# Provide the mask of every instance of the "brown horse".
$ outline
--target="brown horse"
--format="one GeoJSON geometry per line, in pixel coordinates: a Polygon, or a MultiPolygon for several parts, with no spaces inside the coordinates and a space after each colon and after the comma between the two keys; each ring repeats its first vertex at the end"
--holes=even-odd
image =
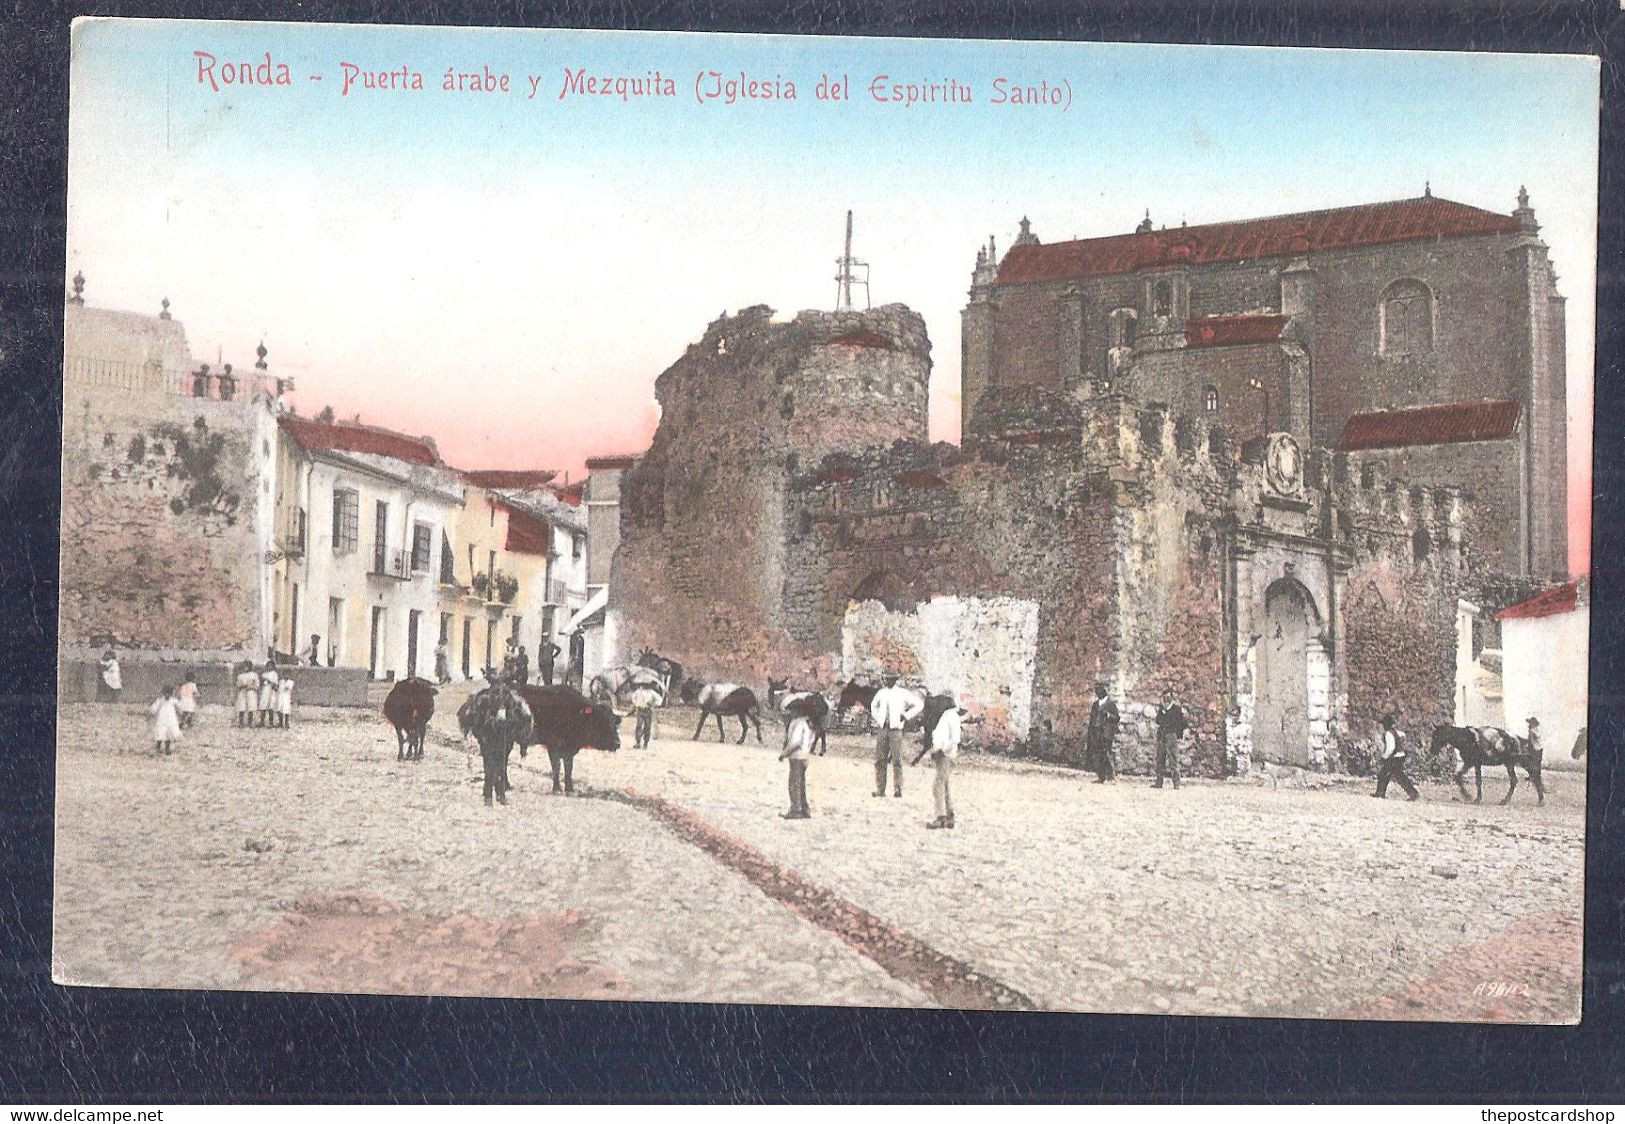
{"type": "Polygon", "coordinates": [[[1482,803],[1482,770],[1484,766],[1505,766],[1509,780],[1509,790],[1500,803],[1508,805],[1517,786],[1516,767],[1524,767],[1536,789],[1539,803],[1544,804],[1544,787],[1541,776],[1542,751],[1537,737],[1529,740],[1521,739],[1503,729],[1490,727],[1462,727],[1442,725],[1434,728],[1430,748],[1436,753],[1448,747],[1460,757],[1461,768],[1453,775],[1464,800],[1475,803],[1482,803]],[[1463,778],[1470,769],[1475,771],[1477,794],[1474,798],[1468,792],[1463,778]]]}

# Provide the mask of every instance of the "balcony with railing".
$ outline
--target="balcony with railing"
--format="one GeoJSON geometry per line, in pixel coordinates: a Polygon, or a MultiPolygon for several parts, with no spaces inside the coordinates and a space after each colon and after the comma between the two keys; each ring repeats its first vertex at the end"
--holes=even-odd
{"type": "Polygon", "coordinates": [[[372,568],[369,572],[369,576],[400,581],[410,581],[413,575],[410,552],[403,550],[391,550],[384,548],[375,549],[372,568]]]}

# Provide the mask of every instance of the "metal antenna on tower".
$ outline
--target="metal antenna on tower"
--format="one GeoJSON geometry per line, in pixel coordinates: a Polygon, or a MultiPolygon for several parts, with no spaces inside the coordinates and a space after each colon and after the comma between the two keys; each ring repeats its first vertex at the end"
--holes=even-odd
{"type": "Polygon", "coordinates": [[[862,285],[865,295],[865,307],[870,308],[868,264],[852,258],[852,236],[853,220],[852,211],[848,210],[846,217],[845,239],[843,256],[837,260],[837,311],[849,311],[853,309],[851,290],[854,285],[862,285]]]}

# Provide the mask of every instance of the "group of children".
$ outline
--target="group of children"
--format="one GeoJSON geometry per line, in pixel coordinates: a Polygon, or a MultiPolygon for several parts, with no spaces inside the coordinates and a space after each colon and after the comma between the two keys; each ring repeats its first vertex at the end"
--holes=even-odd
{"type": "MultiPolygon", "coordinates": [[[[234,680],[237,721],[239,728],[252,726],[288,728],[291,722],[294,680],[291,675],[279,672],[271,661],[258,671],[252,663],[245,661],[237,666],[234,680]]],[[[179,688],[166,684],[149,708],[155,752],[159,754],[170,754],[186,729],[192,727],[197,711],[199,694],[195,673],[188,670],[179,688]]]]}
{"type": "Polygon", "coordinates": [[[285,672],[279,673],[274,662],[268,660],[262,669],[257,670],[252,663],[245,661],[238,665],[235,681],[237,726],[242,727],[266,727],[289,728],[291,721],[293,693],[295,682],[291,674],[285,672]]]}

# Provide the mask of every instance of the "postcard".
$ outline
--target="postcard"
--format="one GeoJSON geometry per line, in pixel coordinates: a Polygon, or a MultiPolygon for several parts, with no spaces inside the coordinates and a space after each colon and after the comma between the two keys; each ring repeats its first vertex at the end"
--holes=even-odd
{"type": "Polygon", "coordinates": [[[94,986],[1572,1024],[1581,998],[1599,62],[1575,56],[97,19],[73,27],[65,324],[54,978],[94,986]]]}

